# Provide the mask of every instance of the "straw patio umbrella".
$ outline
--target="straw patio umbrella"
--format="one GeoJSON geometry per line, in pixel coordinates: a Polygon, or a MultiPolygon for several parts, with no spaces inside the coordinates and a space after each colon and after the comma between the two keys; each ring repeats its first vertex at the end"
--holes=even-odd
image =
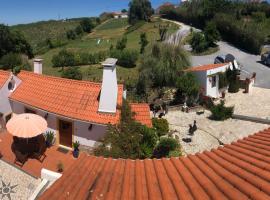
{"type": "Polygon", "coordinates": [[[41,135],[47,128],[47,121],[43,118],[41,116],[34,114],[26,113],[24,114],[16,115],[9,120],[6,126],[9,133],[16,137],[28,139],[26,138],[32,138],[41,135]]]}

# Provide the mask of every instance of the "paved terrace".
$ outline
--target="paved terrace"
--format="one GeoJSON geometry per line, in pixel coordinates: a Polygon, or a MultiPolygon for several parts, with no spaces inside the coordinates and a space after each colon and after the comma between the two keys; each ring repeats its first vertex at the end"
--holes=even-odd
{"type": "MultiPolygon", "coordinates": [[[[23,167],[22,167],[15,165],[20,168],[24,171],[30,174],[35,177],[40,177],[41,175],[41,169],[43,168],[57,172],[57,163],[62,162],[64,166],[64,171],[69,169],[68,168],[75,162],[75,160],[72,155],[72,151],[63,151],[59,150],[57,146],[53,146],[53,147],[47,149],[45,154],[47,156],[42,163],[35,159],[30,159],[30,157],[26,163],[25,163],[23,167]]],[[[7,162],[13,165],[14,165],[15,157],[11,149],[11,145],[13,141],[13,139],[11,135],[6,132],[2,132],[1,134],[0,132],[0,151],[3,155],[2,159],[7,162]]]]}

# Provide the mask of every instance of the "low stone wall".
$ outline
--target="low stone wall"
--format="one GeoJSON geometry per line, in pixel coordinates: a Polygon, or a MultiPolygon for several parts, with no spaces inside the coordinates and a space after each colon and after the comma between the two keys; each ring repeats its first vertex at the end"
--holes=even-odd
{"type": "Polygon", "coordinates": [[[237,119],[247,121],[258,123],[265,124],[269,124],[270,126],[270,121],[269,119],[265,119],[256,117],[248,116],[233,114],[232,118],[235,119],[237,119]]]}

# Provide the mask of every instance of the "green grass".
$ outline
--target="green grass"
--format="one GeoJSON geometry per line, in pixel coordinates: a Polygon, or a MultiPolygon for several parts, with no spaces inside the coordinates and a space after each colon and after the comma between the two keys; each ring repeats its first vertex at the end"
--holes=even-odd
{"type": "Polygon", "coordinates": [[[17,25],[11,27],[12,30],[16,30],[22,32],[33,48],[36,53],[40,48],[41,44],[45,42],[47,39],[58,40],[64,40],[62,39],[66,37],[66,31],[69,30],[73,29],[79,25],[80,21],[79,19],[70,19],[72,20],[60,21],[53,20],[47,21],[43,21],[34,23],[17,25]]]}
{"type": "MultiPolygon", "coordinates": [[[[51,62],[53,55],[57,54],[60,50],[64,48],[77,52],[86,52],[91,53],[108,50],[112,44],[115,46],[116,42],[125,35],[128,41],[127,44],[127,48],[139,51],[140,47],[139,40],[140,42],[140,34],[146,31],[149,42],[152,43],[159,40],[159,32],[158,28],[159,24],[169,23],[165,22],[156,19],[152,22],[148,23],[144,23],[137,29],[127,34],[127,19],[112,19],[96,27],[94,31],[80,39],[69,41],[69,43],[63,47],[53,49],[49,51],[44,54],[39,56],[44,59],[43,70],[44,74],[56,76],[61,76],[61,68],[53,68],[51,62]],[[100,44],[96,44],[98,40],[101,40],[100,44]]],[[[97,81],[101,80],[102,76],[102,67],[99,65],[87,65],[83,66],[79,66],[80,70],[82,71],[84,80],[97,81]]],[[[137,79],[138,75],[138,67],[132,68],[125,68],[118,66],[117,70],[117,74],[119,81],[133,81],[137,79]]],[[[177,26],[170,24],[169,31],[171,34],[177,30],[177,26]]]]}
{"type": "Polygon", "coordinates": [[[219,46],[215,46],[217,47],[210,47],[206,50],[200,53],[192,52],[192,55],[198,56],[202,56],[209,55],[216,53],[218,50],[219,52],[219,46]]]}
{"type": "Polygon", "coordinates": [[[129,26],[128,21],[127,19],[111,19],[103,23],[95,29],[98,30],[104,30],[113,29],[124,28],[128,26],[129,26]]]}

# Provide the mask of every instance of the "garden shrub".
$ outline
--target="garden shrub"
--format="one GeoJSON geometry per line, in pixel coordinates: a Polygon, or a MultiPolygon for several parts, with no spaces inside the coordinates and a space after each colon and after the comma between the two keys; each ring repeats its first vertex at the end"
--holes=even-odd
{"type": "Polygon", "coordinates": [[[153,155],[156,159],[157,158],[167,157],[171,155],[175,155],[176,153],[176,151],[178,151],[180,156],[179,147],[180,149],[180,145],[179,143],[176,139],[172,138],[161,138],[160,142],[159,143],[155,149],[153,155]]]}
{"type": "Polygon", "coordinates": [[[153,126],[156,130],[159,137],[165,135],[169,132],[169,124],[167,120],[165,119],[153,118],[152,121],[153,126]]]}
{"type": "Polygon", "coordinates": [[[111,57],[117,58],[118,60],[117,64],[123,67],[130,68],[136,66],[136,62],[138,58],[138,52],[134,50],[130,50],[126,49],[124,50],[112,50],[111,53],[111,57]]]}
{"type": "Polygon", "coordinates": [[[224,101],[221,101],[220,104],[212,106],[212,108],[210,110],[212,114],[210,118],[214,120],[221,121],[223,121],[232,117],[234,111],[234,107],[226,107],[224,101]]]}

